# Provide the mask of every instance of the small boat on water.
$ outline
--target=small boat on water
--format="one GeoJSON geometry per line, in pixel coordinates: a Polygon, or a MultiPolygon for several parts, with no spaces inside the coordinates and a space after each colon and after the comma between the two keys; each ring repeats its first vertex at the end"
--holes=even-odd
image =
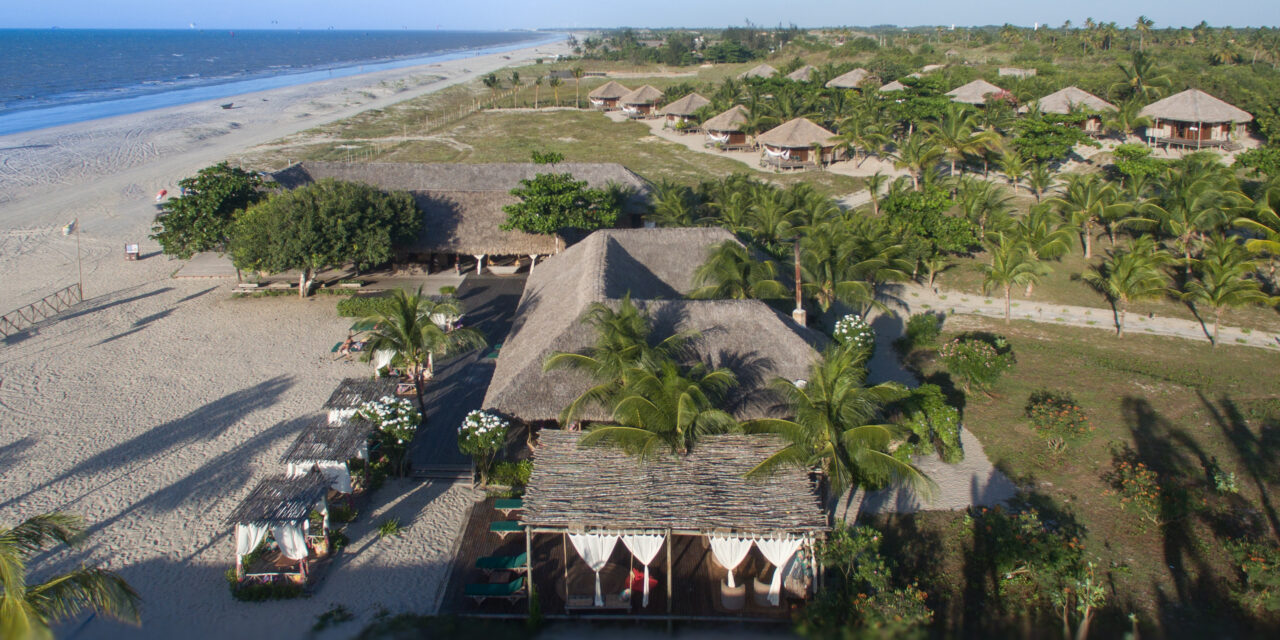
{"type": "Polygon", "coordinates": [[[234,103],[232,102],[233,103],[228,103],[222,104],[219,106],[223,109],[232,109],[234,103]]]}

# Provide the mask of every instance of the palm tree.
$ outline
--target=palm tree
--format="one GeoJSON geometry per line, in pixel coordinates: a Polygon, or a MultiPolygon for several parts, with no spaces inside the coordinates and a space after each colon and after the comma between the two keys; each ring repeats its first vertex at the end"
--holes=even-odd
{"type": "Polygon", "coordinates": [[[726,394],[737,384],[736,376],[725,368],[712,369],[699,362],[684,370],[673,361],[665,361],[653,369],[633,369],[624,375],[625,382],[619,390],[613,405],[611,422],[594,426],[580,439],[580,446],[610,445],[618,447],[643,459],[665,451],[682,454],[692,450],[698,439],[706,435],[735,432],[741,428],[733,416],[720,407],[726,394]]]}
{"type": "Polygon", "coordinates": [[[796,211],[781,192],[769,191],[762,194],[749,209],[749,231],[752,235],[753,240],[770,252],[776,251],[794,235],[793,230],[796,220],[796,211]]]}
{"type": "Polygon", "coordinates": [[[551,76],[548,80],[547,85],[552,88],[556,108],[560,105],[558,95],[558,89],[563,83],[560,77],[556,76],[551,76]]]}
{"type": "Polygon", "coordinates": [[[787,444],[748,472],[747,479],[764,479],[784,467],[817,468],[823,473],[831,496],[841,496],[848,488],[861,486],[880,487],[894,481],[902,482],[926,494],[931,490],[931,482],[913,465],[894,458],[888,449],[898,433],[892,425],[878,423],[883,406],[907,396],[907,389],[896,383],[888,382],[866,387],[865,352],[853,349],[831,348],[812,366],[805,382],[777,379],[774,385],[789,409],[790,419],[757,419],[742,424],[747,433],[778,435],[787,444]]]}
{"type": "Polygon", "coordinates": [[[494,108],[497,108],[497,96],[498,92],[502,87],[502,80],[494,73],[489,73],[482,78],[482,84],[491,90],[492,100],[492,104],[494,108]]]}
{"type": "Polygon", "coordinates": [[[1032,285],[1044,272],[1044,267],[1026,249],[1022,243],[999,232],[994,242],[988,242],[986,246],[991,262],[982,267],[984,275],[984,289],[988,291],[998,286],[1003,289],[1005,300],[1005,323],[1009,323],[1011,319],[1011,292],[1014,285],[1032,285]]]}
{"type": "Polygon", "coordinates": [[[1006,175],[1016,194],[1018,185],[1026,174],[1026,164],[1019,152],[1012,150],[1008,150],[1001,154],[999,160],[999,164],[1002,172],[1006,175]]]}
{"type": "Polygon", "coordinates": [[[1131,137],[1138,128],[1151,125],[1150,119],[1139,114],[1144,106],[1140,98],[1134,98],[1118,103],[1116,111],[1110,111],[1104,118],[1104,126],[1108,129],[1119,133],[1125,138],[1131,137]]]}
{"type": "Polygon", "coordinates": [[[1158,299],[1167,293],[1168,278],[1162,268],[1168,261],[1168,256],[1148,237],[1144,236],[1136,239],[1127,250],[1110,250],[1108,258],[1101,265],[1096,265],[1083,275],[1083,279],[1105,295],[1116,305],[1117,317],[1117,335],[1123,338],[1127,306],[1133,302],[1158,299]]]}
{"type": "Polygon", "coordinates": [[[878,205],[879,207],[880,192],[889,181],[891,177],[878,170],[877,172],[865,178],[865,184],[868,190],[870,201],[873,211],[873,215],[878,216],[879,212],[878,205]]]}
{"type": "Polygon", "coordinates": [[[978,180],[966,176],[960,180],[957,196],[960,208],[965,217],[979,227],[979,237],[985,236],[989,228],[993,228],[1006,218],[1012,209],[1012,197],[999,185],[983,180],[978,180]]]}
{"type": "Polygon", "coordinates": [[[575,80],[575,108],[580,108],[580,79],[585,75],[585,70],[580,66],[576,66],[571,69],[571,73],[575,80]]]}
{"type": "Polygon", "coordinates": [[[51,625],[73,618],[85,610],[90,610],[107,617],[135,624],[139,622],[140,597],[119,575],[102,569],[83,566],[66,573],[55,575],[37,584],[27,584],[27,574],[32,556],[45,553],[47,548],[57,544],[79,548],[86,538],[86,530],[82,519],[77,516],[56,512],[31,517],[10,528],[0,529],[0,637],[17,640],[53,638],[51,625]]]}
{"type": "Polygon", "coordinates": [[[1056,176],[1046,162],[1033,162],[1027,174],[1027,181],[1028,185],[1034,193],[1037,204],[1041,202],[1042,195],[1056,186],[1056,176]]]}
{"type": "Polygon", "coordinates": [[[950,175],[956,175],[956,161],[962,159],[974,144],[976,117],[968,108],[952,102],[937,121],[926,123],[924,129],[943,150],[950,164],[950,175]]]}
{"type": "Polygon", "coordinates": [[[897,150],[891,154],[896,168],[904,168],[909,170],[912,182],[913,189],[920,190],[920,178],[926,168],[933,167],[944,154],[944,150],[928,137],[915,132],[898,146],[897,150]]]}
{"type": "Polygon", "coordinates": [[[1066,189],[1062,195],[1051,200],[1060,210],[1080,231],[1086,260],[1092,258],[1092,242],[1094,235],[1094,227],[1103,220],[1113,217],[1116,209],[1124,210],[1126,205],[1118,202],[1118,193],[1113,185],[1105,182],[1096,174],[1069,174],[1066,189]]]}
{"type": "Polygon", "coordinates": [[[1160,182],[1161,196],[1143,204],[1139,209],[1142,214],[1133,225],[1157,228],[1175,240],[1183,253],[1184,275],[1191,276],[1191,256],[1195,241],[1208,233],[1216,231],[1234,219],[1249,203],[1248,198],[1236,188],[1234,176],[1229,168],[1222,164],[1211,153],[1195,153],[1182,158],[1176,166],[1168,171],[1160,182]]]}
{"type": "Polygon", "coordinates": [[[1129,65],[1122,63],[1116,64],[1126,79],[1111,85],[1112,92],[1129,97],[1148,101],[1161,97],[1164,91],[1172,86],[1172,80],[1165,72],[1156,68],[1154,62],[1141,51],[1132,51],[1129,65]]]}
{"type": "MultiPolygon", "coordinates": [[[[1073,232],[1057,213],[1047,206],[1039,205],[1032,207],[1027,214],[1016,220],[1011,230],[1012,235],[1021,243],[1031,257],[1038,261],[1055,260],[1069,252],[1073,243],[1073,232]]],[[[1035,282],[1031,281],[1027,283],[1026,295],[1031,296],[1035,282]]]]}
{"type": "Polygon", "coordinates": [[[535,88],[535,110],[539,108],[539,97],[540,87],[542,86],[544,78],[540,75],[535,76],[532,83],[535,88]]]}
{"type": "Polygon", "coordinates": [[[1134,27],[1137,31],[1140,37],[1140,42],[1139,51],[1143,51],[1145,36],[1151,32],[1151,28],[1155,22],[1144,15],[1140,15],[1135,22],[1134,27]]]}
{"type": "Polygon", "coordinates": [[[1235,219],[1232,225],[1250,232],[1255,236],[1245,241],[1245,249],[1268,258],[1270,276],[1274,281],[1277,268],[1277,259],[1280,259],[1280,196],[1280,180],[1273,180],[1270,184],[1266,185],[1255,199],[1255,205],[1252,218],[1242,216],[1235,219]]]}
{"type": "Polygon", "coordinates": [[[651,196],[652,210],[652,218],[657,225],[665,227],[691,227],[696,225],[699,204],[696,196],[689,187],[661,178],[655,185],[651,196]]]}
{"type": "Polygon", "coordinates": [[[452,328],[448,319],[461,316],[461,306],[454,299],[436,299],[424,295],[420,286],[416,293],[408,294],[402,289],[395,290],[386,309],[365,319],[366,323],[373,323],[376,327],[370,332],[363,359],[369,361],[376,352],[389,350],[394,353],[391,365],[404,371],[413,381],[420,411],[425,416],[423,383],[433,377],[435,359],[457,354],[487,344],[483,334],[472,328],[452,328]],[[437,323],[436,319],[443,319],[444,327],[437,323]]]}
{"type": "Polygon", "coordinates": [[[1256,264],[1247,250],[1233,239],[1217,234],[1206,244],[1202,255],[1196,263],[1196,278],[1186,282],[1181,298],[1189,302],[1208,305],[1214,309],[1214,323],[1211,342],[1215,348],[1219,341],[1219,326],[1225,308],[1257,304],[1275,304],[1278,300],[1264,294],[1258,281],[1252,277],[1256,264]]]}
{"type": "Polygon", "coordinates": [[[778,280],[778,270],[775,262],[756,260],[748,248],[734,240],[726,240],[711,249],[709,259],[694,271],[694,283],[697,288],[688,295],[692,299],[746,299],[785,298],[788,294],[787,288],[778,280]]]}
{"type": "Polygon", "coordinates": [[[513,108],[517,108],[517,97],[520,86],[520,75],[518,71],[512,70],[510,73],[510,80],[513,90],[513,108]]]}

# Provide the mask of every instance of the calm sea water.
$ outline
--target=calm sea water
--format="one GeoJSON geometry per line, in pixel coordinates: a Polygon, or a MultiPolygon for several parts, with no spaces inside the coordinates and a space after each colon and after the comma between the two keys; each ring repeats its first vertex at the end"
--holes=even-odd
{"type": "Polygon", "coordinates": [[[68,123],[371,71],[459,58],[559,39],[553,34],[526,32],[387,31],[64,30],[0,29],[0,134],[68,123]]]}

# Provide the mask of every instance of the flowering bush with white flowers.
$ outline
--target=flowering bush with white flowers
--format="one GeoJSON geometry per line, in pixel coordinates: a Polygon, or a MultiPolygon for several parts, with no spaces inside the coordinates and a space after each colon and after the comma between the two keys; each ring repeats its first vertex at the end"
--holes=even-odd
{"type": "Polygon", "coordinates": [[[458,430],[458,443],[460,451],[473,457],[483,481],[487,480],[487,475],[494,456],[505,444],[510,424],[499,416],[478,410],[473,410],[467,414],[458,430]]]}
{"type": "Polygon", "coordinates": [[[842,345],[855,347],[863,350],[870,351],[874,349],[875,341],[875,333],[871,326],[860,316],[856,314],[849,314],[840,319],[836,324],[833,333],[834,339],[842,345]]]}
{"type": "Polygon", "coordinates": [[[373,432],[370,437],[372,454],[375,451],[385,456],[403,473],[403,464],[408,444],[413,438],[422,419],[421,414],[409,400],[385,396],[377,400],[368,401],[358,408],[355,415],[371,422],[373,426],[373,432]]]}

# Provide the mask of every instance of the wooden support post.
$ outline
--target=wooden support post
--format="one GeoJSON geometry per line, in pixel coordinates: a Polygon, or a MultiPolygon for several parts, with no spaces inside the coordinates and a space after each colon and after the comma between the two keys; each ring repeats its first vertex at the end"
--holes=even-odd
{"type": "Polygon", "coordinates": [[[525,577],[527,592],[526,600],[528,604],[528,611],[532,615],[532,601],[534,593],[532,566],[532,527],[527,524],[525,528],[526,538],[526,572],[525,577]]]}
{"type": "Polygon", "coordinates": [[[562,544],[564,568],[564,586],[565,594],[564,601],[566,608],[566,613],[568,612],[567,608],[569,597],[569,582],[567,554],[567,532],[562,534],[562,544]]]}
{"type": "Polygon", "coordinates": [[[668,616],[673,612],[673,586],[672,553],[673,539],[671,529],[668,528],[666,532],[666,575],[667,607],[668,616]]]}

